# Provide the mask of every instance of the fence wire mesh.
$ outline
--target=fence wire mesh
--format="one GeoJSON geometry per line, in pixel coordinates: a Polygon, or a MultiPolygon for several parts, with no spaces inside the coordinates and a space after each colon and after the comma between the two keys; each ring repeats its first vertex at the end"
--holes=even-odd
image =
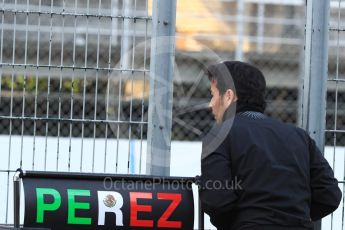
{"type": "Polygon", "coordinates": [[[31,170],[128,173],[142,172],[141,163],[147,126],[148,71],[150,50],[149,41],[151,26],[151,17],[148,12],[148,3],[144,0],[101,0],[97,1],[83,0],[2,0],[0,14],[1,19],[0,76],[0,135],[2,150],[1,154],[0,173],[0,189],[0,203],[5,205],[0,218],[0,223],[7,224],[12,223],[12,182],[13,173],[18,167],[31,170]],[[134,151],[138,153],[139,162],[135,167],[132,163],[134,151]]]}
{"type": "Polygon", "coordinates": [[[342,201],[338,209],[331,215],[323,219],[322,224],[322,230],[345,229],[344,224],[344,200],[345,152],[345,103],[345,67],[343,64],[345,60],[345,43],[345,25],[344,21],[345,17],[345,2],[341,0],[331,1],[329,31],[329,47],[328,51],[329,60],[328,64],[329,70],[327,86],[327,98],[325,139],[326,143],[325,152],[325,156],[329,161],[339,182],[339,186],[343,193],[342,201]]]}
{"type": "Polygon", "coordinates": [[[213,63],[222,60],[241,60],[249,62],[259,67],[266,77],[268,86],[267,95],[268,105],[266,113],[281,120],[292,123],[298,123],[298,98],[300,90],[300,79],[303,63],[304,27],[304,1],[265,1],[243,0],[234,1],[228,0],[215,1],[197,0],[187,1],[177,1],[176,44],[176,57],[174,91],[174,102],[172,138],[178,140],[200,140],[200,136],[209,128],[213,120],[212,115],[207,108],[209,97],[207,78],[203,77],[202,68],[209,63],[213,63]]]}

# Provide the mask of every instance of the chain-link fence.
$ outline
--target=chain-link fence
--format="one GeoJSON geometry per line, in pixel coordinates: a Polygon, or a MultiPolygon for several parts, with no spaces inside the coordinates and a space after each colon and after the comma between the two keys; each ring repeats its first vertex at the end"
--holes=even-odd
{"type": "Polygon", "coordinates": [[[177,5],[177,11],[176,68],[174,93],[175,101],[173,138],[180,140],[200,140],[200,136],[212,123],[212,116],[207,107],[209,96],[207,79],[202,78],[202,69],[205,65],[222,60],[242,60],[252,63],[262,70],[266,78],[268,86],[267,95],[268,106],[266,112],[270,116],[292,123],[298,123],[298,101],[300,78],[303,64],[304,26],[304,9],[302,1],[231,1],[227,0],[215,1],[194,0],[187,3],[180,0],[177,5]]]}
{"type": "Polygon", "coordinates": [[[345,138],[344,133],[340,130],[345,130],[344,107],[345,109],[345,87],[344,83],[345,77],[345,66],[341,64],[345,62],[345,36],[344,32],[345,22],[344,23],[345,15],[345,3],[341,1],[331,1],[330,24],[330,30],[329,35],[330,39],[329,44],[329,66],[327,102],[327,109],[326,138],[329,144],[333,146],[335,144],[341,146],[345,146],[345,138]]]}
{"type": "Polygon", "coordinates": [[[326,140],[325,155],[330,163],[339,182],[339,186],[342,191],[343,195],[342,201],[338,209],[331,215],[323,219],[322,224],[322,230],[345,229],[344,224],[344,183],[345,169],[344,165],[345,159],[345,96],[345,67],[343,64],[345,60],[345,42],[345,25],[344,21],[345,17],[345,2],[340,0],[336,1],[331,1],[329,31],[328,65],[329,69],[327,85],[327,90],[326,125],[325,136],[326,140]]]}
{"type": "MultiPolygon", "coordinates": [[[[207,79],[202,78],[202,70],[207,64],[223,60],[243,60],[254,64],[264,73],[267,83],[267,105],[266,114],[283,121],[291,123],[298,124],[300,97],[302,82],[304,59],[305,5],[305,1],[300,0],[288,1],[224,0],[218,1],[193,0],[188,2],[178,1],[177,6],[177,26],[175,79],[174,88],[173,139],[180,140],[200,140],[200,136],[209,128],[213,120],[212,116],[207,107],[209,96],[207,79]]],[[[344,57],[344,39],[340,36],[339,42],[340,50],[337,49],[337,36],[333,32],[330,37],[329,72],[331,77],[337,73],[337,51],[339,55],[339,63],[344,57]]],[[[331,1],[332,13],[330,19],[331,25],[336,25],[338,20],[337,7],[337,1],[331,1]]],[[[333,128],[334,110],[327,109],[327,129],[333,128]]],[[[335,103],[335,85],[327,94],[328,106],[335,103]]],[[[345,98],[343,87],[337,94],[339,104],[343,106],[345,98]]],[[[344,127],[344,118],[338,110],[338,127],[344,127]]],[[[333,134],[327,134],[326,145],[333,145],[333,134]]],[[[338,132],[337,138],[338,142],[345,143],[345,137],[338,132]]],[[[339,76],[344,69],[338,64],[339,76]]]]}
{"type": "Polygon", "coordinates": [[[147,0],[101,0],[97,1],[83,0],[68,1],[64,0],[3,0],[0,4],[1,31],[0,64],[0,142],[2,147],[0,169],[0,203],[4,205],[0,215],[0,223],[7,224],[12,222],[12,182],[13,172],[19,167],[29,170],[69,171],[127,173],[142,172],[143,142],[146,138],[149,79],[149,64],[151,20],[147,0]],[[133,159],[134,149],[138,153],[136,166],[130,163],[133,159]]]}

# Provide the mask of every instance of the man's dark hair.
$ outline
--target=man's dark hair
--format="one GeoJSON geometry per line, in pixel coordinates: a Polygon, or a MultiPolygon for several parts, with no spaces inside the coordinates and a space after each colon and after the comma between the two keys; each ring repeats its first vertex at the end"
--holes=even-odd
{"type": "Polygon", "coordinates": [[[221,63],[209,66],[206,71],[210,81],[215,80],[217,83],[217,87],[221,95],[225,93],[228,88],[234,90],[238,98],[236,106],[236,112],[247,111],[253,111],[264,112],[266,105],[265,99],[266,83],[265,79],[261,71],[257,68],[247,63],[242,62],[238,61],[226,61],[221,63]]]}

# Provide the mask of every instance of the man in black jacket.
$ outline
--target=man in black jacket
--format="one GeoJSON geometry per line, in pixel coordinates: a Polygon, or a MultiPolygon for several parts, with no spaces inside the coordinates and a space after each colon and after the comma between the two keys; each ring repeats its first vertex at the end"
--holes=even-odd
{"type": "Polygon", "coordinates": [[[207,73],[211,83],[211,90],[212,98],[209,105],[217,123],[204,139],[201,161],[201,189],[200,196],[204,210],[210,217],[212,222],[218,229],[245,230],[313,229],[312,221],[318,220],[331,213],[338,207],[342,195],[332,170],[328,163],[307,133],[303,130],[292,125],[286,124],[270,118],[263,114],[266,104],[264,99],[266,84],[263,74],[255,67],[246,63],[235,61],[228,61],[208,67],[207,73]]]}

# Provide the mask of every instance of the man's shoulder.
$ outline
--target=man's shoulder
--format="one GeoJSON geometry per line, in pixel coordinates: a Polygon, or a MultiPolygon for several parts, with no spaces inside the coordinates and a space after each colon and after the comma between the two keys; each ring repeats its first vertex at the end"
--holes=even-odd
{"type": "Polygon", "coordinates": [[[235,117],[233,124],[232,130],[236,131],[240,130],[249,129],[253,131],[255,130],[259,130],[262,128],[271,128],[281,130],[290,131],[294,131],[300,134],[301,135],[306,135],[306,131],[299,127],[298,127],[294,124],[280,121],[280,120],[271,117],[267,115],[261,113],[261,114],[257,113],[256,115],[254,114],[245,114],[241,113],[243,114],[237,114],[235,117]]]}

